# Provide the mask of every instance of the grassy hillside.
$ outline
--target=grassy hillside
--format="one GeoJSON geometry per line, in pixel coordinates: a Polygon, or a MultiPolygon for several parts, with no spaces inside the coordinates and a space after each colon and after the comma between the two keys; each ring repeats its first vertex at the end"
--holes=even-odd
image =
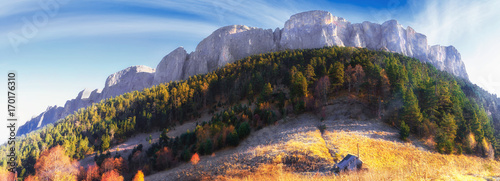
{"type": "MultiPolygon", "coordinates": [[[[327,143],[335,145],[341,154],[350,153],[357,153],[357,144],[360,144],[360,156],[362,160],[368,167],[369,171],[351,173],[338,175],[314,173],[299,173],[291,171],[282,163],[273,163],[263,164],[256,168],[254,172],[249,172],[245,169],[230,169],[226,174],[217,176],[217,179],[224,180],[333,180],[428,180],[485,180],[500,176],[500,163],[483,159],[476,157],[461,155],[445,155],[431,152],[420,149],[409,143],[403,143],[371,138],[351,132],[339,131],[330,132],[326,131],[324,136],[327,143]]],[[[311,132],[310,139],[319,137],[317,132],[311,132]]],[[[306,144],[297,146],[308,146],[306,144]]]]}
{"type": "Polygon", "coordinates": [[[481,180],[500,176],[500,162],[469,155],[452,155],[440,154],[434,151],[424,142],[428,141],[411,135],[408,142],[400,140],[398,130],[382,122],[378,119],[367,119],[363,113],[357,111],[364,109],[364,105],[353,98],[346,98],[342,96],[330,102],[325,108],[328,112],[322,122],[321,116],[313,113],[305,113],[297,116],[291,115],[273,125],[255,131],[237,147],[220,151],[214,154],[201,157],[201,161],[195,166],[189,163],[179,165],[178,167],[154,174],[145,178],[152,180],[187,180],[191,179],[220,180],[262,180],[266,179],[275,180],[420,180],[424,179],[439,180],[481,180]],[[364,172],[335,175],[329,172],[333,164],[347,154],[356,154],[358,145],[361,159],[364,163],[363,167],[369,170],[364,172]],[[321,134],[321,125],[325,125],[323,134],[321,134]]]}
{"type": "MultiPolygon", "coordinates": [[[[145,175],[173,167],[181,162],[189,160],[194,153],[209,155],[215,151],[230,146],[236,146],[252,132],[272,124],[289,114],[301,114],[305,112],[315,112],[320,115],[325,114],[324,106],[341,95],[349,95],[355,97],[368,106],[366,110],[370,117],[380,118],[390,125],[405,130],[420,138],[431,140],[438,152],[449,154],[471,154],[480,156],[491,157],[500,151],[492,122],[498,122],[498,117],[488,115],[484,109],[492,110],[489,101],[492,97],[486,97],[478,87],[436,69],[432,66],[398,54],[354,48],[334,47],[318,49],[286,51],[253,56],[228,65],[211,73],[191,77],[187,80],[168,83],[108,99],[76,112],[55,124],[29,134],[16,141],[20,146],[17,152],[17,170],[20,177],[36,174],[35,164],[43,152],[58,145],[63,147],[67,156],[79,160],[94,152],[98,155],[95,160],[99,168],[107,159],[123,157],[128,167],[118,169],[125,178],[131,178],[137,170],[143,170],[145,175]],[[109,155],[109,148],[136,134],[154,130],[164,130],[160,139],[147,150],[138,147],[129,155],[109,155]],[[202,112],[207,110],[213,115],[212,119],[199,125],[193,130],[175,138],[166,137],[168,131],[176,125],[201,116],[202,112]]],[[[0,156],[6,156],[8,147],[2,146],[0,156]]],[[[407,133],[402,132],[402,139],[406,139],[407,133]]],[[[104,174],[108,170],[101,170],[98,174],[104,174]]],[[[7,166],[5,160],[0,166],[7,166]]],[[[491,115],[499,115],[493,111],[491,115]]]]}

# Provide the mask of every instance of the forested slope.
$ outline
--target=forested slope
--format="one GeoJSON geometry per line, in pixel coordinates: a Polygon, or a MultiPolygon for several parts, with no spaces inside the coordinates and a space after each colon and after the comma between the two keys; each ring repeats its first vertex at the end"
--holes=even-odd
{"type": "MultiPolygon", "coordinates": [[[[235,146],[254,130],[273,123],[287,114],[300,114],[306,111],[314,111],[320,114],[323,106],[340,94],[355,96],[369,106],[372,116],[402,130],[403,140],[406,130],[421,138],[429,138],[435,141],[437,152],[449,154],[472,154],[480,156],[492,157],[495,150],[500,155],[499,134],[495,137],[494,123],[499,123],[499,115],[495,97],[467,81],[438,70],[429,64],[422,63],[415,59],[392,53],[345,47],[333,47],[318,49],[292,50],[251,56],[204,75],[193,76],[186,80],[168,83],[110,98],[74,113],[54,124],[16,140],[20,146],[17,152],[18,176],[23,177],[30,175],[39,174],[35,165],[43,152],[58,145],[63,147],[67,156],[74,159],[82,159],[86,155],[97,152],[100,156],[96,157],[97,167],[101,166],[111,159],[127,165],[116,170],[128,180],[138,170],[143,170],[145,174],[175,166],[178,162],[189,160],[194,153],[203,155],[228,146],[235,146]],[[208,109],[214,116],[209,122],[203,123],[193,130],[175,138],[168,138],[165,133],[149,150],[143,150],[139,147],[129,155],[115,155],[105,154],[109,148],[135,134],[155,130],[167,130],[178,124],[198,117],[208,109]],[[240,104],[247,99],[250,104],[240,104]]],[[[77,176],[81,179],[88,176],[89,169],[82,169],[77,176]]],[[[7,147],[2,146],[0,156],[4,157],[8,154],[7,147]]],[[[102,175],[110,171],[101,169],[97,175],[102,175]]],[[[2,168],[8,164],[4,160],[2,168]]]]}

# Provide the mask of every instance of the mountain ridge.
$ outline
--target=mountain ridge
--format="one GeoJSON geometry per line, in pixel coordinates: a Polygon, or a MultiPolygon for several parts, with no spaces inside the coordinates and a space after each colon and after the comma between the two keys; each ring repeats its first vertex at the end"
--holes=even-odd
{"type": "MultiPolygon", "coordinates": [[[[305,114],[315,115],[317,122],[301,121],[295,122],[311,124],[318,137],[322,135],[321,130],[329,126],[340,128],[330,123],[347,119],[366,121],[371,118],[387,127],[396,127],[394,138],[403,140],[414,134],[437,152],[445,154],[470,155],[491,158],[500,154],[498,140],[487,112],[482,107],[491,102],[485,95],[477,94],[483,90],[467,81],[435,68],[431,65],[401,54],[357,48],[336,46],[313,49],[305,49],[275,52],[252,56],[237,61],[210,73],[193,76],[186,80],[175,81],[128,93],[102,101],[79,111],[49,126],[44,127],[18,139],[21,146],[16,161],[22,165],[17,167],[18,173],[26,169],[25,175],[38,174],[34,165],[38,164],[36,154],[53,147],[63,147],[68,157],[80,160],[94,155],[96,165],[102,168],[105,160],[113,158],[119,150],[112,147],[124,143],[135,135],[162,130],[162,138],[151,141],[151,147],[147,150],[129,147],[133,151],[122,154],[124,162],[128,155],[128,171],[120,172],[128,181],[138,169],[153,168],[152,172],[144,172],[145,176],[187,162],[192,154],[209,155],[219,150],[230,150],[239,143],[246,142],[249,135],[261,135],[257,130],[281,124],[278,120],[305,114]],[[186,131],[176,138],[168,136],[169,130],[183,131],[187,128],[175,127],[201,117],[201,121],[194,130],[186,131]],[[396,131],[408,124],[406,131],[396,131]],[[168,158],[159,163],[157,158],[168,158]],[[160,150],[168,151],[166,156],[160,150]]],[[[326,151],[317,155],[328,160],[343,157],[330,154],[335,145],[353,145],[353,141],[328,146],[312,144],[308,140],[304,146],[294,144],[304,151],[304,158],[319,149],[326,151]]],[[[316,172],[319,167],[302,162],[288,162],[287,156],[297,155],[291,150],[278,159],[272,158],[271,163],[282,163],[293,170],[295,164],[300,171],[316,172]]],[[[301,125],[291,124],[288,130],[303,129],[301,125]]],[[[278,141],[265,134],[266,143],[278,141]]],[[[0,155],[8,155],[8,146],[4,146],[0,155]]],[[[325,165],[323,171],[331,170],[333,163],[325,165]]],[[[478,171],[461,171],[461,173],[477,173],[478,171]]],[[[492,110],[491,115],[498,115],[498,110],[492,110]]],[[[306,159],[313,163],[318,163],[316,159],[306,159]]],[[[139,139],[148,141],[147,135],[139,139]]],[[[80,169],[80,173],[87,172],[91,167],[86,170],[80,169]]],[[[493,117],[493,122],[499,122],[497,118],[493,117]]],[[[370,126],[363,123],[363,127],[370,126]]]]}
{"type": "Polygon", "coordinates": [[[452,46],[428,45],[426,36],[416,32],[410,26],[405,29],[395,20],[390,20],[380,24],[367,22],[352,24],[343,18],[334,16],[328,11],[308,11],[293,15],[285,23],[283,28],[269,29],[250,27],[243,25],[232,25],[219,28],[199,43],[194,51],[188,54],[184,48],[180,47],[166,55],[159,63],[155,69],[144,66],[132,66],[111,75],[107,79],[103,90],[95,89],[90,93],[86,90],[80,92],[76,98],[67,101],[64,107],[53,106],[48,109],[19,128],[18,135],[25,134],[61,119],[79,109],[108,98],[132,91],[141,89],[166,82],[184,79],[194,75],[207,73],[242,58],[252,55],[291,49],[321,48],[327,46],[361,47],[376,50],[382,50],[399,53],[416,58],[423,62],[429,62],[437,68],[451,73],[465,79],[469,79],[464,64],[461,60],[461,54],[452,46]],[[87,92],[88,97],[82,95],[87,92]]]}

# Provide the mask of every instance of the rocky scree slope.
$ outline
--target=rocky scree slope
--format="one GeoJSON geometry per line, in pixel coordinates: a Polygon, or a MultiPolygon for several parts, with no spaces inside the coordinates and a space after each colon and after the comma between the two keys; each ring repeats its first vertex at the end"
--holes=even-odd
{"type": "Polygon", "coordinates": [[[194,75],[207,73],[242,58],[253,55],[290,49],[298,49],[321,48],[327,46],[361,47],[376,50],[382,50],[394,52],[416,58],[423,62],[429,62],[440,70],[446,71],[464,79],[469,79],[459,52],[452,46],[428,45],[426,36],[416,32],[410,27],[404,28],[395,19],[380,24],[368,22],[358,23],[351,23],[326,11],[309,11],[293,15],[286,22],[283,28],[278,28],[274,30],[250,27],[242,25],[235,25],[219,28],[199,43],[194,51],[188,54],[184,48],[180,47],[172,51],[162,59],[155,69],[144,66],[133,66],[120,71],[109,76],[102,91],[97,89],[92,91],[86,90],[81,91],[75,99],[67,101],[64,107],[48,107],[46,111],[33,118],[19,129],[18,135],[25,134],[61,119],[79,109],[108,98],[132,91],[141,89],[162,83],[184,79],[194,75]]]}

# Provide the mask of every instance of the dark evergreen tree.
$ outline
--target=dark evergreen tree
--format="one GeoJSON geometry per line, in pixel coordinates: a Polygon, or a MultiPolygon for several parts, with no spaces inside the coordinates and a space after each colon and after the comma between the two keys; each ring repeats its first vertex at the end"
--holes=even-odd
{"type": "Polygon", "coordinates": [[[422,115],[418,106],[418,101],[415,95],[412,90],[413,89],[407,89],[404,95],[404,104],[401,117],[401,120],[405,122],[409,125],[410,129],[415,133],[419,133],[415,130],[419,130],[422,122],[422,115]]]}

